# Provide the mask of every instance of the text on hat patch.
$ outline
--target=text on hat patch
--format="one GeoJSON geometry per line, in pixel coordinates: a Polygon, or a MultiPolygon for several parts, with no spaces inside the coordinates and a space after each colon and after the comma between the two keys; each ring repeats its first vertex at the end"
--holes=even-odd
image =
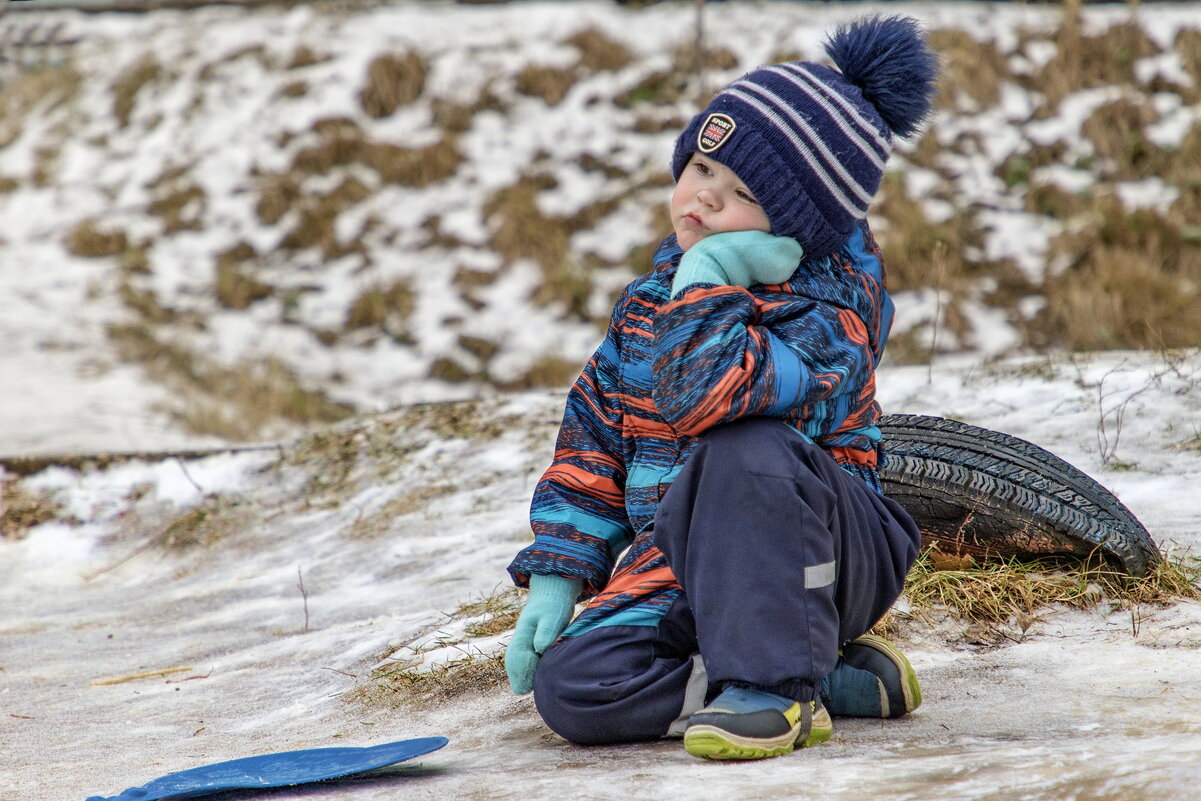
{"type": "Polygon", "coordinates": [[[724,114],[712,113],[698,131],[697,145],[699,152],[707,154],[716,150],[727,141],[737,126],[732,118],[724,114]]]}

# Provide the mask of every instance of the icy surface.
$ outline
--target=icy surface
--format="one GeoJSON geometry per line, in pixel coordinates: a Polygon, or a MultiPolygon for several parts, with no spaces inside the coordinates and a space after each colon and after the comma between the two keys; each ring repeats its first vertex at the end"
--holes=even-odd
{"type": "MultiPolygon", "coordinates": [[[[174,770],[255,753],[445,735],[450,746],[382,778],[349,780],[279,792],[277,798],[363,799],[686,797],[747,800],[792,797],[798,786],[817,784],[828,799],[1057,799],[1086,797],[1192,799],[1201,771],[1201,604],[1122,611],[1050,611],[1000,648],[954,646],[944,629],[919,630],[903,644],[923,682],[925,704],[906,719],[887,721],[837,720],[834,742],[765,763],[716,765],[688,758],[677,741],[602,748],[572,747],[543,728],[530,699],[497,689],[413,708],[347,701],[383,658],[424,652],[428,664],[495,654],[508,635],[468,638],[448,613],[507,586],[504,565],[529,536],[525,515],[533,482],[549,460],[562,397],[536,392],[483,402],[466,416],[474,433],[458,433],[423,418],[383,415],[340,429],[361,438],[363,459],[325,462],[317,440],[304,440],[274,452],[237,453],[190,460],[135,460],[100,469],[52,468],[20,480],[26,491],[52,493],[71,522],[43,523],[21,540],[0,539],[0,737],[3,798],[79,798],[116,792],[174,770]],[[146,546],[182,514],[216,498],[229,524],[215,542],[187,547],[146,546]],[[174,667],[185,671],[107,685],[92,682],[174,667]],[[389,441],[403,445],[392,464],[385,458],[389,441]]],[[[1118,354],[884,369],[879,393],[888,411],[944,415],[1014,434],[1050,449],[1110,486],[1167,549],[1198,551],[1201,523],[1194,489],[1201,476],[1201,357],[1118,354]]]]}

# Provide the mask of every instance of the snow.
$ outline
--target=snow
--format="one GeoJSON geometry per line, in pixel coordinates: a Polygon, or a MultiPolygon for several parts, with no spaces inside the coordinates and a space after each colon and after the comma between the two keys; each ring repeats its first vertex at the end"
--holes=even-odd
{"type": "MultiPolygon", "coordinates": [[[[274,451],[129,461],[102,469],[51,468],[21,481],[26,490],[52,492],[68,515],[87,524],[45,523],[20,540],[0,539],[0,636],[4,636],[0,784],[8,798],[75,798],[112,793],[174,770],[255,753],[445,735],[452,744],[387,778],[338,782],[280,793],[305,798],[534,798],[643,796],[758,799],[776,797],[806,783],[837,799],[1062,799],[1088,792],[1115,797],[1191,798],[1201,747],[1195,709],[1201,693],[1201,604],[1135,610],[1048,611],[1013,642],[997,649],[956,646],[943,625],[914,633],[904,646],[923,682],[924,705],[897,721],[838,720],[833,743],[760,765],[706,765],[685,756],[677,741],[602,748],[571,747],[542,728],[530,699],[494,689],[431,705],[393,708],[345,699],[385,657],[437,663],[498,653],[508,635],[469,638],[449,612],[506,587],[506,562],[529,536],[525,517],[534,480],[548,461],[562,399],[558,392],[497,396],[470,409],[469,418],[486,432],[463,438],[399,411],[344,426],[370,443],[341,473],[306,439],[274,451]],[[213,496],[235,501],[229,530],[209,546],[140,548],[174,518],[213,496]],[[175,666],[187,671],[107,686],[92,681],[175,666]],[[400,462],[376,458],[394,442],[400,462]],[[425,501],[389,506],[408,495],[425,501]]],[[[880,396],[888,411],[945,415],[1013,434],[1048,448],[1100,479],[1140,516],[1161,546],[1197,553],[1201,519],[1190,490],[1201,477],[1201,354],[1109,353],[994,362],[956,361],[881,370],[880,396]],[[1097,435],[1107,425],[1111,453],[1097,435]],[[1106,470],[1105,459],[1133,467],[1106,470]]]]}
{"type": "MultiPolygon", "coordinates": [[[[375,212],[389,218],[401,244],[364,270],[355,257],[321,267],[301,253],[271,276],[280,285],[322,284],[292,312],[316,329],[337,324],[360,287],[409,278],[423,299],[412,325],[419,348],[382,340],[322,349],[307,330],[281,324],[277,306],[212,312],[196,341],[227,364],[249,355],[280,355],[336,397],[370,413],[405,403],[487,395],[466,413],[470,436],[408,408],[354,419],[334,431],[356,443],[349,463],[307,436],[267,450],[230,450],[201,458],[135,457],[103,467],[50,467],[25,478],[0,470],[4,482],[55,498],[60,513],[21,537],[0,535],[0,800],[106,796],[172,771],[255,753],[448,735],[449,747],[381,776],[276,792],[275,797],[329,799],[783,798],[812,793],[833,799],[1192,799],[1201,776],[1201,605],[1187,602],[1164,608],[1052,610],[1001,647],[968,647],[942,622],[902,643],[922,679],[925,704],[901,721],[837,720],[834,742],[770,763],[711,765],[686,757],[678,742],[578,749],[548,733],[529,699],[495,688],[432,704],[393,707],[354,698],[384,659],[418,657],[428,664],[499,653],[508,634],[472,638],[454,610],[506,588],[505,564],[530,537],[526,516],[532,487],[551,456],[562,391],[507,395],[428,380],[427,361],[457,349],[456,335],[494,336],[503,345],[491,368],[500,380],[514,378],[545,352],[581,361],[597,343],[597,329],[527,301],[540,282],[536,265],[520,261],[477,292],[479,311],[448,295],[454,266],[499,272],[479,206],[488,191],[510,184],[544,147],[565,163],[589,151],[646,178],[666,160],[673,132],[628,141],[589,135],[588,98],[636,85],[645,74],[633,67],[579,81],[552,117],[534,100],[520,106],[526,127],[482,111],[459,143],[472,162],[463,175],[422,190],[388,187],[339,222],[347,235],[375,212]],[[428,213],[462,246],[405,254],[428,213]],[[181,520],[205,517],[209,540],[169,542],[181,520]],[[93,681],[178,666],[186,671],[96,687],[93,681]]],[[[93,73],[116,76],[149,48],[183,77],[145,92],[125,133],[117,131],[106,82],[89,83],[56,186],[0,194],[5,224],[0,251],[0,454],[179,449],[227,444],[184,432],[168,411],[172,395],[103,346],[105,326],[125,319],[108,264],[66,255],[60,240],[75,222],[95,216],[136,236],[158,231],[140,211],[163,168],[195,160],[207,194],[206,229],[158,239],[152,288],[166,300],[200,306],[213,254],[243,239],[269,252],[287,228],[258,225],[248,170],[283,171],[318,117],[350,116],[366,126],[352,93],[373,53],[417,47],[435,54],[427,86],[437,97],[473,104],[494,74],[510,75],[528,61],[563,67],[575,56],[555,43],[592,24],[646,56],[643,69],[667,67],[670,47],[691,37],[692,4],[661,4],[634,13],[607,1],[461,6],[428,1],[334,14],[306,6],[260,13],[228,8],[132,15],[59,13],[93,73]],[[334,57],[303,69],[310,93],[287,104],[273,100],[282,81],[249,55],[216,68],[222,80],[200,87],[200,68],[265,40],[268,58],[286,62],[301,44],[334,57]],[[197,96],[231,111],[189,122],[184,111],[197,96]],[[286,148],[273,143],[280,130],[301,134],[286,148]]],[[[962,354],[937,354],[933,365],[881,369],[878,395],[886,411],[951,417],[1032,440],[1096,477],[1136,513],[1164,549],[1195,555],[1201,545],[1201,352],[1016,355],[1015,333],[999,311],[968,303],[972,328],[962,354]]],[[[1033,281],[1053,269],[1044,256],[1056,225],[1024,213],[993,172],[996,160],[1029,145],[1063,141],[1073,153],[1088,152],[1079,127],[1093,109],[1121,95],[1108,88],[1071,94],[1053,118],[1027,120],[1035,101],[1016,86],[1004,86],[1002,104],[971,119],[939,119],[939,136],[978,135],[980,155],[953,167],[956,204],[930,197],[940,178],[932,170],[905,174],[912,195],[942,215],[975,203],[987,207],[984,257],[1011,259],[1033,281]]],[[[969,25],[1012,50],[1018,29],[1044,26],[1052,13],[1040,5],[723,3],[708,6],[707,26],[724,43],[761,61],[786,48],[815,59],[829,24],[872,10],[915,12],[931,25],[969,25]]],[[[615,259],[650,234],[648,189],[592,228],[575,234],[571,250],[615,259]]],[[[27,177],[39,142],[69,120],[40,107],[15,143],[0,149],[0,176],[27,177]]],[[[593,174],[571,167],[538,200],[546,213],[566,214],[611,190],[593,174]]],[[[1144,4],[1139,16],[1161,44],[1197,17],[1197,4],[1144,4]]],[[[1177,143],[1199,114],[1172,96],[1155,100],[1161,119],[1147,133],[1156,144],[1177,143]]],[[[931,325],[939,303],[934,290],[897,294],[897,332],[931,325]]],[[[1163,185],[1151,179],[1119,186],[1120,200],[1134,207],[1171,202],[1163,185]]],[[[403,126],[425,126],[427,108],[412,107],[370,129],[376,141],[396,141],[403,126]]],[[[1036,169],[1031,179],[1084,192],[1095,177],[1060,166],[1036,169]]],[[[598,275],[591,305],[603,309],[629,275],[619,268],[598,275]]],[[[1137,64],[1141,76],[1181,81],[1178,62],[1166,56],[1137,64]]],[[[1032,40],[1020,56],[1036,67],[1054,56],[1046,41],[1032,40]]],[[[1090,26],[1124,18],[1122,8],[1089,8],[1090,26]]],[[[1037,315],[1042,298],[1029,297],[1020,310],[1037,315]]]]}

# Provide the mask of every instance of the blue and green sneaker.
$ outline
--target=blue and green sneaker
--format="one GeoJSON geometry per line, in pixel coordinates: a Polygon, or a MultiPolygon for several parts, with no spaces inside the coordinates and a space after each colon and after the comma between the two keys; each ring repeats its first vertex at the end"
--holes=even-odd
{"type": "Polygon", "coordinates": [[[829,739],[833,732],[831,718],[819,700],[805,703],[764,691],[745,687],[726,687],[710,705],[692,715],[684,735],[685,751],[694,756],[716,760],[748,760],[784,755],[799,747],[814,745],[829,739]]]}
{"type": "Polygon", "coordinates": [[[902,652],[882,637],[866,634],[845,645],[835,669],[822,682],[821,697],[826,709],[834,716],[893,718],[907,714],[918,707],[922,700],[920,687],[914,670],[902,652]]]}

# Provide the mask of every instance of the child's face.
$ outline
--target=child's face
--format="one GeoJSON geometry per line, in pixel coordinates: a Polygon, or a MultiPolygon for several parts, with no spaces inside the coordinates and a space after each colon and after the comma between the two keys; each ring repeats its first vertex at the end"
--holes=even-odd
{"type": "Polygon", "coordinates": [[[685,251],[704,238],[716,233],[755,230],[770,232],[770,221],[751,192],[732,170],[720,163],[695,152],[681,173],[670,202],[670,214],[679,245],[685,251]]]}

